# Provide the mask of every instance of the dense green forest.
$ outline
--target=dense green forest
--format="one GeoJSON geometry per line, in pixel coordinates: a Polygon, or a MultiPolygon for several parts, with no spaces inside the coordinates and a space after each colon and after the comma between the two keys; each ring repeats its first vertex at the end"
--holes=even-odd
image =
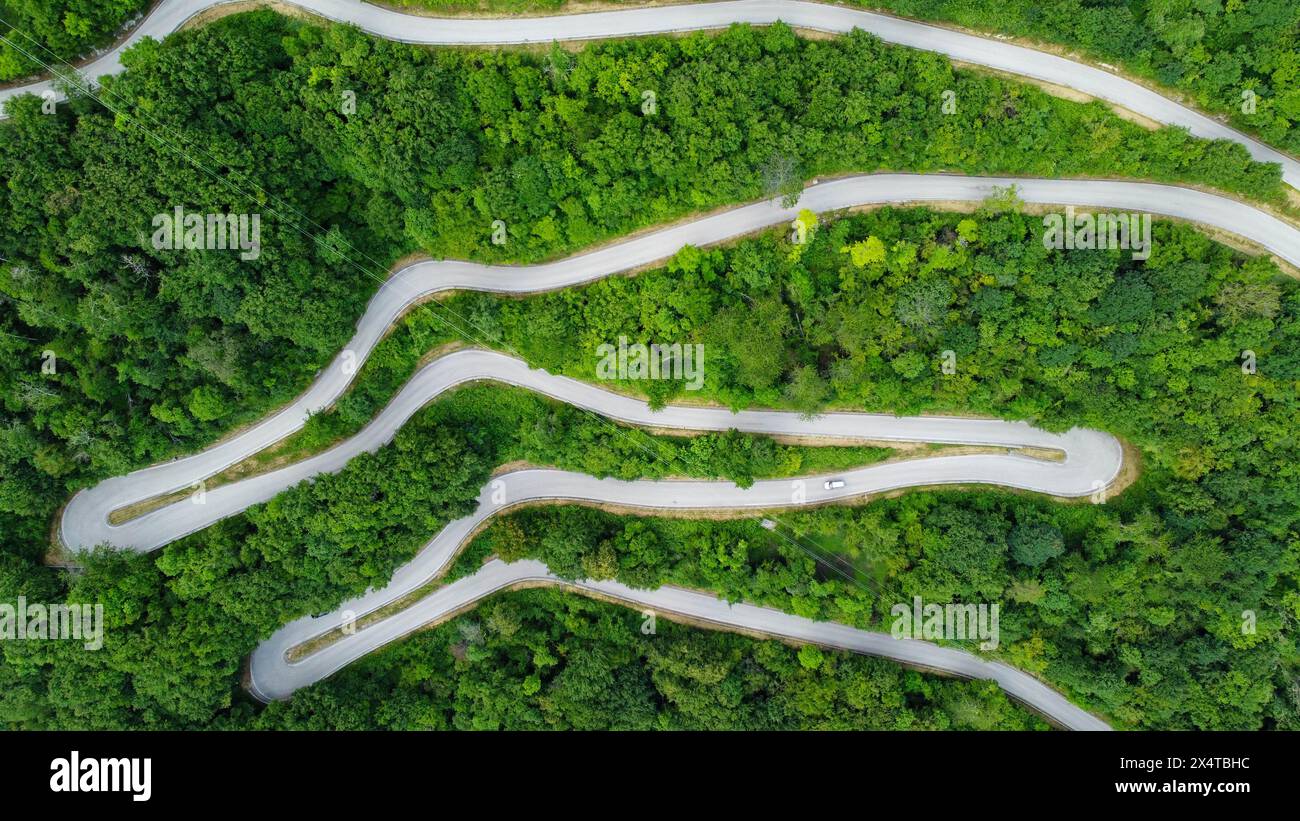
{"type": "Polygon", "coordinates": [[[0,82],[45,73],[42,65],[56,65],[63,61],[72,62],[90,54],[92,49],[106,44],[125,23],[151,5],[150,0],[3,0],[0,4],[0,36],[6,39],[0,43],[0,82]]]}
{"type": "MultiPolygon", "coordinates": [[[[0,599],[104,601],[109,618],[105,650],[87,654],[58,643],[6,643],[0,673],[0,713],[9,726],[207,726],[238,702],[240,659],[283,622],[332,607],[390,574],[447,520],[465,514],[500,458],[571,460],[582,469],[652,473],[652,465],[592,464],[589,449],[547,439],[534,422],[565,414],[519,395],[489,430],[427,423],[456,406],[434,404],[379,453],[148,556],[98,553],[73,577],[41,568],[52,516],[74,488],[201,445],[296,394],[343,343],[389,261],[416,249],[440,256],[519,262],[548,258],[696,210],[791,191],[804,176],[882,168],[1061,175],[1099,173],[1196,182],[1279,202],[1278,169],[1250,162],[1240,146],[1194,140],[1175,129],[1149,133],[1095,105],[1077,105],[859,35],[809,43],[782,27],[594,45],[575,54],[420,50],[258,11],[131,51],[127,73],[104,82],[113,111],[82,97],[45,116],[34,98],[17,101],[0,129],[0,403],[0,599]],[[163,254],[147,243],[151,217],[179,203],[200,211],[261,211],[262,257],[163,254]],[[506,247],[490,244],[493,219],[510,227],[506,247]],[[657,114],[641,113],[642,90],[657,89],[657,114]],[[963,100],[954,116],[939,110],[947,88],[963,100]],[[344,91],[356,93],[356,112],[343,114],[344,91]],[[53,350],[58,372],[41,371],[53,350]]],[[[1158,224],[1152,259],[1044,250],[1037,221],[1002,202],[971,216],[891,209],[823,223],[804,247],[771,234],[727,249],[683,251],[663,271],[524,301],[462,295],[451,304],[475,319],[469,341],[516,350],[537,365],[591,379],[595,344],[617,338],[703,342],[709,351],[705,396],[736,406],[984,412],[1059,428],[1080,423],[1116,432],[1142,447],[1148,474],[1136,491],[1090,516],[1040,505],[1036,518],[1064,535],[1036,576],[1004,556],[973,555],[982,594],[1041,581],[1042,648],[1022,661],[1128,726],[1295,726],[1296,510],[1295,426],[1300,298],[1266,260],[1245,260],[1187,228],[1158,224]],[[1258,611],[1258,633],[1240,634],[1241,610],[1258,611]],[[957,353],[957,374],[939,373],[940,351],[957,353]],[[1257,353],[1259,373],[1242,374],[1240,353],[1257,353]]],[[[408,374],[424,349],[410,340],[460,334],[420,319],[406,324],[326,428],[313,428],[318,445],[353,424],[408,374]]],[[[1018,509],[993,494],[973,494],[946,515],[901,524],[911,546],[1001,526],[1012,554],[1018,509]]],[[[770,443],[720,437],[679,444],[685,469],[742,477],[782,465],[770,443]]],[[[913,572],[925,559],[879,547],[894,575],[944,596],[965,594],[949,576],[913,572]]],[[[816,590],[849,622],[874,611],[849,581],[825,577],[816,590]]],[[[751,575],[735,572],[723,592],[750,591],[751,575]]],[[[804,553],[772,559],[815,573],[804,553]]],[[[670,400],[673,383],[657,383],[653,401],[670,400]]],[[[697,638],[723,653],[732,637],[697,638]]]]}
{"type": "Polygon", "coordinates": [[[908,729],[1046,729],[1046,724],[1010,701],[993,682],[966,682],[909,671],[879,659],[814,648],[802,652],[781,643],[687,628],[659,618],[653,635],[643,634],[639,612],[556,591],[534,590],[500,596],[467,615],[379,652],[258,715],[240,709],[220,725],[261,729],[616,729],[621,730],[908,729]]]}

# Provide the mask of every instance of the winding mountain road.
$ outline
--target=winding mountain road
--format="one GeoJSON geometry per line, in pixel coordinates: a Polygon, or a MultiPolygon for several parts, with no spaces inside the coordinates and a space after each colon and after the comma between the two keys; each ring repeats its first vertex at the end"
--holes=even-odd
{"type": "Polygon", "coordinates": [[[1045,180],[939,175],[882,174],[845,178],[808,187],[795,207],[764,201],[672,226],[588,253],[542,265],[519,267],[444,261],[417,262],[394,275],[374,296],[347,347],[298,400],[259,424],[200,453],[102,482],[75,495],[64,510],[59,534],[72,549],[104,543],[145,552],[249,507],[316,475],[339,470],[355,455],[382,447],[421,406],[455,386],[483,379],[516,385],[630,424],[689,430],[726,430],[844,439],[939,442],[1007,448],[1007,453],[978,453],[885,463],[843,473],[844,487],[827,491],[819,478],[761,481],[746,489],[720,481],[624,481],[555,470],[532,469],[507,473],[482,489],[476,513],[449,524],[383,587],[351,600],[330,614],[299,619],[282,628],[255,651],[250,672],[253,692],[266,699],[283,698],[385,644],[501,589],[528,582],[560,584],[694,619],[862,652],[962,675],[996,680],[1007,692],[1067,727],[1099,729],[1106,725],[1030,675],[955,649],[807,619],[675,588],[635,590],[613,582],[568,582],[556,578],[537,562],[491,563],[472,576],[447,585],[414,604],[290,664],[286,651],[402,598],[442,574],[460,547],[485,520],[504,509],[539,500],[568,500],[650,510],[775,509],[845,499],[896,488],[949,483],[1002,485],[1061,496],[1086,496],[1111,485],[1122,464],[1122,450],[1113,436],[1081,428],[1054,435],[1021,423],[979,419],[831,413],[807,421],[792,413],[675,406],[652,412],[644,402],[530,368],[524,362],[495,352],[465,349],[424,366],[361,432],[330,450],[284,468],[207,491],[203,505],[180,501],[115,526],[107,521],[113,510],[187,487],[289,435],[342,394],[385,331],[414,303],[440,291],[473,289],[513,294],[569,287],[665,260],[686,244],[705,246],[789,222],[803,207],[822,212],[872,204],[985,199],[997,189],[1014,184],[1025,202],[1151,212],[1195,221],[1240,235],[1300,267],[1300,231],[1262,212],[1226,197],[1171,186],[1113,181],[1045,180]],[[1025,447],[1061,451],[1062,462],[1015,453],[1025,447]]]}
{"type": "MultiPolygon", "coordinates": [[[[1285,182],[1300,189],[1300,161],[1128,79],[1092,66],[1006,42],[870,12],[801,0],[748,0],[652,7],[528,18],[520,17],[486,19],[429,17],[406,14],[352,0],[278,0],[334,21],[350,23],[375,36],[411,43],[437,45],[501,45],[620,37],[723,28],[734,23],[767,24],[781,21],[798,28],[840,34],[859,28],[892,43],[942,54],[952,59],[1073,89],[1114,104],[1162,124],[1186,127],[1196,137],[1231,140],[1244,145],[1256,161],[1281,163],[1285,182]]],[[[93,82],[122,70],[121,51],[146,36],[162,38],[199,13],[237,0],[163,0],[118,46],[80,68],[80,75],[93,82]]],[[[48,80],[0,90],[0,104],[21,93],[42,94],[54,88],[48,80]]],[[[18,36],[14,43],[47,62],[33,43],[18,36]]]]}

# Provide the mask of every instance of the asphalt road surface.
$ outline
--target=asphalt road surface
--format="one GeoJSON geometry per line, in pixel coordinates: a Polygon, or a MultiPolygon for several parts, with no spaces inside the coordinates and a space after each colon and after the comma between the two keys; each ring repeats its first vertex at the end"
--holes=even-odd
{"type": "MultiPolygon", "coordinates": [[[[537,17],[513,17],[486,19],[425,17],[405,14],[351,0],[280,0],[332,20],[355,24],[365,31],[384,38],[420,44],[461,45],[513,44],[591,39],[722,28],[734,23],[769,24],[779,20],[795,27],[839,34],[859,27],[889,42],[942,54],[953,59],[1062,86],[1102,99],[1161,123],[1184,127],[1197,137],[1232,140],[1245,146],[1255,160],[1281,163],[1286,183],[1300,189],[1300,161],[1130,80],[1092,66],[1006,42],[865,11],[797,0],[743,0],[537,17]]],[[[81,75],[92,81],[121,70],[120,51],[146,35],[161,39],[198,13],[234,0],[165,0],[117,47],[81,67],[81,75]]],[[[16,94],[30,92],[38,94],[53,90],[49,80],[0,90],[0,105],[16,94]]],[[[49,61],[35,44],[15,34],[14,43],[45,63],[49,61]]]]}

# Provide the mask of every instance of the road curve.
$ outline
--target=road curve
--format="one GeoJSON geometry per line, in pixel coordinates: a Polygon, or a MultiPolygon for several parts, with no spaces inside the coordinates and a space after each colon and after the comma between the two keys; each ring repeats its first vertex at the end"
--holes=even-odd
{"type": "MultiPolygon", "coordinates": [[[[883,174],[844,178],[806,188],[798,205],[786,209],[773,199],[690,221],[557,262],[525,267],[484,265],[455,261],[430,261],[413,264],[391,277],[372,298],[348,346],[300,397],[284,409],[243,432],[200,453],[109,479],[77,493],[65,508],[60,521],[60,540],[72,549],[104,543],[147,551],[233,514],[315,474],[339,469],[352,455],[381,446],[419,406],[450,386],[474,379],[493,379],[518,384],[570,402],[582,395],[592,410],[632,422],[699,429],[745,425],[743,418],[726,415],[706,423],[678,409],[648,417],[629,408],[614,408],[614,396],[575,382],[486,359],[480,373],[435,363],[422,370],[366,429],[340,447],[287,468],[208,491],[204,506],[182,501],[116,527],[108,524],[108,514],[116,509],[184,488],[248,457],[301,428],[310,415],[328,407],[340,396],[382,335],[412,303],[437,292],[456,289],[524,293],[574,286],[666,259],[687,244],[702,246],[724,241],[792,220],[801,207],[821,212],[868,204],[985,199],[996,188],[1015,184],[1023,200],[1034,203],[1065,203],[1127,211],[1147,211],[1201,222],[1246,237],[1300,268],[1300,231],[1243,203],[1213,194],[1165,185],[1113,181],[1047,180],[937,175],[883,174]]],[[[931,420],[928,429],[912,431],[914,439],[980,443],[936,428],[931,420]]],[[[857,435],[881,439],[882,430],[872,422],[857,435]]],[[[1072,489],[1048,484],[1034,489],[1069,496],[1072,489]]],[[[820,420],[809,435],[828,430],[820,420]]]]}
{"type": "MultiPolygon", "coordinates": [[[[832,33],[863,29],[891,43],[942,54],[957,60],[1074,89],[1122,107],[1162,124],[1185,127],[1196,137],[1230,140],[1242,144],[1256,161],[1281,163],[1285,182],[1300,189],[1300,161],[1132,81],[1088,65],[1010,43],[856,9],[799,0],[743,0],[525,18],[517,17],[487,19],[422,17],[369,5],[353,0],[279,0],[334,21],[354,24],[370,34],[404,42],[435,45],[499,45],[632,36],[722,28],[734,23],[767,24],[779,21],[801,28],[832,33]]],[[[146,36],[162,39],[199,12],[237,0],[163,0],[119,46],[81,68],[82,76],[92,81],[121,71],[121,51],[146,36]]],[[[0,106],[17,94],[47,92],[53,87],[49,80],[0,90],[0,106]]]]}
{"type": "Polygon", "coordinates": [[[663,614],[677,614],[724,628],[739,628],[773,636],[892,659],[906,664],[938,670],[965,678],[994,680],[1005,692],[1070,730],[1110,730],[1109,726],[1036,678],[999,662],[985,660],[965,651],[829,622],[815,621],[770,608],[741,603],[732,604],[708,594],[667,586],[652,590],[635,589],[614,581],[564,581],[553,575],[542,562],[527,560],[508,564],[494,559],[474,574],[440,588],[406,610],[348,636],[292,665],[285,660],[285,652],[300,642],[319,634],[328,617],[299,619],[283,628],[254,650],[249,667],[250,692],[263,701],[287,698],[297,689],[323,679],[352,662],[426,624],[458,612],[495,593],[524,583],[547,583],[595,594],[663,614]]]}

